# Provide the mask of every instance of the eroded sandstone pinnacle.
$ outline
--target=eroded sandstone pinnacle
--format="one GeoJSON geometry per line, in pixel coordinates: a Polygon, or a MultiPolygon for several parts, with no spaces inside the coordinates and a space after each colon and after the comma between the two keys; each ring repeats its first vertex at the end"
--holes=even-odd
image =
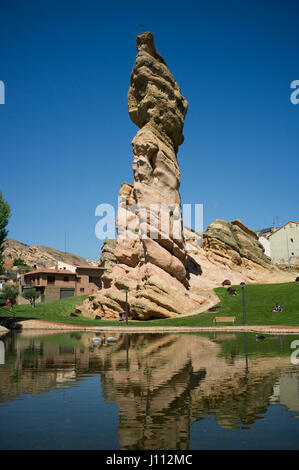
{"type": "Polygon", "coordinates": [[[183,143],[183,128],[188,104],[162,56],[155,49],[152,32],[146,32],[137,36],[137,55],[131,75],[128,97],[128,106],[130,118],[140,128],[132,142],[134,184],[125,183],[121,186],[117,222],[117,243],[114,254],[118,261],[112,270],[105,271],[102,277],[103,289],[96,294],[89,297],[80,308],[83,314],[92,318],[98,315],[106,319],[117,318],[125,308],[125,289],[129,288],[129,317],[136,319],[163,318],[196,311],[205,300],[200,297],[192,294],[189,289],[188,257],[185,249],[179,189],[180,183],[180,173],[177,157],[178,146],[183,143]],[[169,223],[168,230],[164,223],[166,219],[169,223]]]}
{"type": "Polygon", "coordinates": [[[150,130],[167,145],[173,148],[176,154],[179,145],[183,143],[183,132],[184,121],[188,107],[188,101],[182,96],[180,88],[169,70],[167,64],[161,55],[156,51],[153,40],[153,34],[150,32],[145,32],[137,36],[137,48],[138,52],[132,72],[128,94],[128,106],[131,119],[139,128],[144,128],[144,130],[150,130]]]}

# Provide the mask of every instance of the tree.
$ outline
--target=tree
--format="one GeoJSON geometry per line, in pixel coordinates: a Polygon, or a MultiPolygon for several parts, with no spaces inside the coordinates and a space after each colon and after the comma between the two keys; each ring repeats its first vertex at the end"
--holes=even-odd
{"type": "Polygon", "coordinates": [[[34,288],[25,288],[22,294],[22,297],[29,301],[32,307],[35,307],[35,302],[38,297],[39,299],[40,294],[41,293],[34,288]]]}
{"type": "Polygon", "coordinates": [[[26,266],[26,265],[23,259],[21,258],[15,258],[13,262],[13,266],[26,266]]]}
{"type": "Polygon", "coordinates": [[[4,270],[4,262],[3,255],[4,245],[4,241],[7,237],[8,231],[6,228],[10,215],[10,210],[11,212],[10,206],[7,201],[3,199],[2,193],[0,190],[0,274],[3,274],[4,270]]]}
{"type": "Polygon", "coordinates": [[[8,300],[11,304],[12,307],[10,308],[13,308],[13,305],[16,304],[17,298],[19,294],[19,288],[17,284],[13,284],[5,283],[3,287],[1,292],[1,296],[8,300]]]}

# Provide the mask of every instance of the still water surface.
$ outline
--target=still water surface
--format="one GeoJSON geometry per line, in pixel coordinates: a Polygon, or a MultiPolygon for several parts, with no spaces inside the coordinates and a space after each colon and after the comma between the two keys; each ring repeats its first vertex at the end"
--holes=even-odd
{"type": "Polygon", "coordinates": [[[178,334],[114,334],[116,342],[110,345],[106,339],[112,334],[97,334],[101,341],[100,345],[93,345],[94,333],[53,333],[25,331],[19,334],[0,336],[0,449],[174,449],[178,450],[213,449],[299,449],[299,365],[293,365],[290,360],[292,341],[299,338],[293,335],[279,336],[269,335],[263,340],[258,340],[255,334],[232,333],[178,334]]]}

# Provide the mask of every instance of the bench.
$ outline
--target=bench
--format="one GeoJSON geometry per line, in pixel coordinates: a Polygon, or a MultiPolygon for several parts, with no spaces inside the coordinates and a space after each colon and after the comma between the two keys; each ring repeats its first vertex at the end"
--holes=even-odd
{"type": "Polygon", "coordinates": [[[230,317],[215,317],[213,321],[215,323],[213,324],[224,322],[222,323],[232,322],[234,325],[236,317],[234,316],[230,317]]]}

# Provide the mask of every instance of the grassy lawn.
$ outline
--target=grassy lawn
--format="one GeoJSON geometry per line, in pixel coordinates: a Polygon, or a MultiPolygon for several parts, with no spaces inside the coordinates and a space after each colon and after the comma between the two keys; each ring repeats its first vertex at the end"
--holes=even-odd
{"type": "Polygon", "coordinates": [[[42,303],[36,303],[35,309],[30,306],[32,305],[15,305],[12,312],[9,307],[0,307],[0,316],[10,316],[13,314],[18,319],[36,319],[62,323],[79,325],[92,324],[97,325],[99,321],[91,321],[81,316],[77,317],[70,317],[70,313],[75,311],[77,305],[83,302],[87,298],[87,295],[73,297],[42,303]]]}
{"type": "MultiPolygon", "coordinates": [[[[273,284],[257,284],[245,286],[245,296],[246,318],[248,325],[280,325],[299,326],[299,283],[291,282],[293,283],[273,284]],[[279,313],[272,313],[272,309],[274,308],[277,302],[283,307],[283,312],[279,313]]],[[[216,288],[215,291],[220,300],[221,310],[216,313],[207,312],[188,317],[162,320],[155,320],[147,322],[140,322],[140,324],[184,326],[213,326],[213,318],[223,316],[235,316],[236,320],[235,325],[243,325],[242,290],[240,286],[234,286],[237,292],[237,296],[230,296],[227,292],[227,288],[216,288]]],[[[219,323],[219,325],[231,325],[228,323],[219,323]]]]}
{"type": "MultiPolygon", "coordinates": [[[[299,284],[294,282],[292,283],[257,285],[249,285],[245,287],[246,320],[248,325],[280,325],[299,326],[299,284]],[[277,302],[283,307],[283,313],[271,313],[277,302]]],[[[76,325],[101,326],[124,326],[126,322],[99,320],[91,320],[80,315],[78,318],[70,317],[70,313],[75,311],[76,306],[88,297],[86,296],[79,296],[38,304],[33,308],[29,305],[21,305],[13,307],[16,318],[26,318],[37,319],[76,325]]],[[[236,325],[243,325],[242,295],[240,286],[235,286],[238,296],[230,296],[225,288],[216,288],[215,291],[220,299],[221,310],[216,313],[207,312],[188,317],[169,319],[134,322],[129,322],[129,326],[213,326],[213,320],[215,316],[236,316],[236,325]]],[[[8,307],[0,309],[1,313],[11,314],[8,307]]],[[[231,325],[226,322],[225,325],[231,325]]]]}

